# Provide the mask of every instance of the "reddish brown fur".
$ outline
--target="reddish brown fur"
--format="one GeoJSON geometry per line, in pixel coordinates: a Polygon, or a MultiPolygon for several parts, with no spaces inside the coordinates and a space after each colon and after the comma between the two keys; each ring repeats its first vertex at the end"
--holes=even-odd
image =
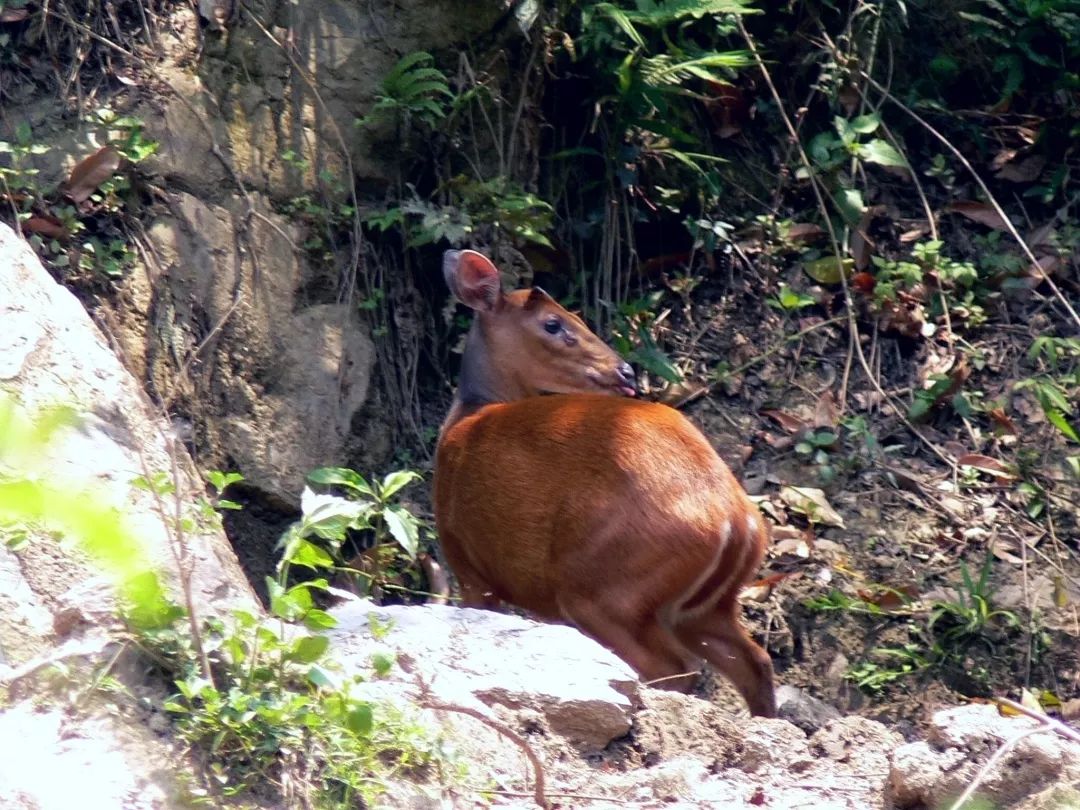
{"type": "MultiPolygon", "coordinates": [[[[686,689],[701,657],[730,678],[756,715],[775,715],[771,661],[740,625],[737,593],[760,565],[766,540],[764,519],[702,434],[677,411],[659,404],[589,392],[618,390],[620,359],[577,320],[548,297],[528,309],[521,291],[481,302],[472,350],[485,361],[486,401],[463,402],[461,393],[442,430],[436,458],[435,511],[443,553],[459,581],[467,605],[495,607],[502,600],[551,619],[570,621],[624,658],[647,680],[668,679],[660,685],[686,689]],[[576,339],[555,338],[548,367],[542,336],[531,341],[529,318],[565,318],[576,339]],[[484,341],[493,336],[519,345],[506,355],[484,341]],[[546,390],[568,391],[560,395],[533,396],[546,390]],[[545,380],[535,389],[522,380],[545,380]]],[[[452,278],[447,277],[459,298],[471,296],[460,275],[452,278]]],[[[447,258],[462,264],[480,261],[468,253],[447,258]]]]}

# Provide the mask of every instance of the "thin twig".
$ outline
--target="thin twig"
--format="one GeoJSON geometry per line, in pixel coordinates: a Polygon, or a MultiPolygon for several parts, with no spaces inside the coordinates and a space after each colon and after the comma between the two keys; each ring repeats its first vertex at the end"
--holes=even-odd
{"type": "Polygon", "coordinates": [[[1001,745],[974,776],[971,782],[954,803],[950,805],[949,810],[961,810],[981,783],[985,780],[992,769],[1019,742],[1029,736],[1039,733],[1043,733],[1048,729],[1042,728],[1036,728],[1027,730],[1014,736],[1001,745]]]}
{"type": "Polygon", "coordinates": [[[1075,729],[1056,719],[1030,709],[1022,704],[1005,697],[996,697],[992,700],[998,704],[1009,708],[1037,721],[1047,729],[1052,730],[1075,743],[1080,744],[1080,732],[1075,729]]]}
{"type": "Polygon", "coordinates": [[[463,705],[446,703],[433,698],[426,684],[421,684],[421,706],[436,711],[443,711],[461,714],[474,718],[513,742],[520,748],[533,767],[535,778],[534,789],[532,795],[539,807],[547,809],[552,806],[545,792],[545,775],[541,761],[526,741],[518,734],[505,724],[484,714],[480,710],[463,705]]]}

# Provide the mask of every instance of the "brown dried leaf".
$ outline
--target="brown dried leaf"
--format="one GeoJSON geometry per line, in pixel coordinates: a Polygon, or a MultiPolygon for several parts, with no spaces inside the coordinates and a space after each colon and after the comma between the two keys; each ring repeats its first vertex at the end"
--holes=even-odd
{"type": "Polygon", "coordinates": [[[995,426],[996,432],[1012,435],[1018,435],[1017,429],[1010,417],[1006,414],[1002,408],[994,408],[988,411],[988,415],[995,426]]]}
{"type": "Polygon", "coordinates": [[[740,595],[741,599],[760,602],[765,601],[772,593],[775,587],[787,579],[802,576],[801,571],[773,574],[755,581],[744,588],[740,595]]]}
{"type": "Polygon", "coordinates": [[[66,229],[60,221],[54,217],[48,216],[39,216],[35,215],[30,217],[21,223],[21,227],[23,231],[38,234],[49,239],[65,239],[68,235],[66,229]]]}
{"type": "Polygon", "coordinates": [[[820,396],[815,406],[815,411],[813,423],[813,427],[818,428],[836,428],[839,423],[840,414],[838,405],[834,393],[830,390],[826,390],[820,396]]]}
{"type": "Polygon", "coordinates": [[[781,488],[779,495],[782,501],[792,510],[805,515],[814,523],[846,528],[842,518],[835,510],[828,501],[823,490],[817,488],[801,487],[789,485],[781,488]]]}
{"type": "Polygon", "coordinates": [[[924,223],[916,227],[905,231],[898,237],[901,244],[908,244],[920,240],[932,231],[928,223],[924,223]]]}
{"type": "Polygon", "coordinates": [[[1073,722],[1080,720],[1080,698],[1075,698],[1062,703],[1060,710],[1061,719],[1066,721],[1073,722]]]}
{"type": "Polygon", "coordinates": [[[708,393],[709,386],[696,382],[685,381],[673,384],[667,387],[661,395],[659,401],[672,407],[678,409],[708,393]]]}
{"type": "Polygon", "coordinates": [[[788,228],[787,237],[789,241],[797,243],[809,243],[825,236],[825,231],[818,225],[811,223],[794,223],[788,228]]]}
{"type": "Polygon", "coordinates": [[[974,201],[958,201],[947,206],[946,211],[952,213],[958,213],[973,221],[991,228],[1005,231],[1009,230],[1009,225],[1005,222],[994,208],[987,204],[974,201]]]}
{"type": "Polygon", "coordinates": [[[790,449],[795,444],[794,439],[790,436],[779,436],[769,431],[761,431],[757,436],[767,445],[773,449],[781,451],[790,449]]]}
{"type": "Polygon", "coordinates": [[[921,479],[914,473],[894,465],[890,465],[886,467],[886,471],[893,484],[900,490],[910,492],[921,495],[924,491],[921,479]]]}
{"type": "Polygon", "coordinates": [[[0,23],[20,22],[28,18],[29,14],[29,10],[25,8],[11,8],[5,7],[0,9],[0,23]]]}
{"type": "Polygon", "coordinates": [[[83,160],[73,168],[66,184],[66,194],[74,202],[78,204],[86,201],[97,189],[100,185],[110,178],[120,167],[122,158],[120,154],[110,146],[105,146],[83,160]]]}
{"type": "Polygon", "coordinates": [[[795,416],[779,410],[762,410],[761,415],[772,419],[784,430],[790,434],[797,434],[809,429],[807,423],[795,416]]]}
{"type": "Polygon", "coordinates": [[[957,465],[968,466],[991,475],[1000,480],[1014,480],[1018,477],[1010,467],[999,460],[989,456],[975,453],[968,453],[957,458],[957,465]]]}
{"type": "Polygon", "coordinates": [[[873,245],[862,228],[856,228],[851,233],[849,240],[849,251],[852,257],[855,269],[859,271],[864,271],[870,266],[870,259],[873,253],[873,245]]]}
{"type": "Polygon", "coordinates": [[[861,410],[867,410],[880,405],[885,401],[885,395],[877,390],[868,390],[854,393],[853,398],[857,406],[861,410]]]}
{"type": "Polygon", "coordinates": [[[917,586],[909,583],[892,585],[884,584],[871,588],[856,590],[858,597],[868,603],[873,604],[885,610],[895,610],[901,608],[918,597],[919,593],[917,586]]]}
{"type": "Polygon", "coordinates": [[[1031,249],[1036,252],[1040,249],[1047,249],[1054,250],[1057,232],[1055,226],[1055,219],[1051,221],[1035,229],[1026,236],[1026,240],[1031,249]]]}
{"type": "Polygon", "coordinates": [[[1016,163],[1009,163],[1003,166],[997,172],[995,176],[1000,179],[1015,183],[1021,183],[1025,184],[1034,182],[1041,174],[1046,164],[1046,159],[1041,155],[1032,155],[1016,163]]]}
{"type": "Polygon", "coordinates": [[[771,540],[775,543],[785,540],[802,538],[807,530],[801,529],[795,526],[784,524],[778,524],[771,527],[771,540]]]}
{"type": "Polygon", "coordinates": [[[1030,266],[1027,271],[1030,276],[1040,280],[1055,273],[1062,265],[1062,259],[1058,256],[1043,256],[1038,258],[1037,263],[1030,266]]]}

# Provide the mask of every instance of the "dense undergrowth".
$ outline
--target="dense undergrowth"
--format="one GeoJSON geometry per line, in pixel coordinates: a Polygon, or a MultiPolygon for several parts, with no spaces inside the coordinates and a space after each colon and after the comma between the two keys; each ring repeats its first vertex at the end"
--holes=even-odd
{"type": "MultiPolygon", "coordinates": [[[[378,348],[383,398],[400,434],[394,466],[426,467],[465,325],[427,271],[446,247],[480,247],[523,284],[535,280],[582,313],[639,368],[646,393],[692,409],[707,424],[719,404],[737,412],[758,494],[777,528],[767,577],[754,593],[785,677],[816,684],[797,621],[847,639],[852,707],[901,702],[929,683],[947,683],[953,694],[978,695],[1030,687],[1048,702],[1076,694],[1078,664],[1056,613],[1076,604],[1080,501],[1080,228],[1075,224],[1080,195],[1080,12],[1068,0],[950,0],[946,2],[743,2],[739,0],[561,0],[496,54],[407,53],[383,80],[379,99],[357,124],[386,155],[396,177],[379,196],[354,197],[353,178],[331,177],[326,194],[279,201],[281,208],[307,227],[309,260],[360,268],[356,304],[370,320],[378,348]],[[1000,595],[1024,571],[1025,597],[1004,605],[1000,595]],[[1040,599],[1025,590],[1028,574],[1049,584],[1040,599]]],[[[19,225],[60,276],[120,276],[132,261],[123,221],[142,201],[137,162],[148,151],[137,122],[105,116],[107,152],[59,191],[36,186],[33,157],[47,147],[24,128],[0,145],[0,214],[19,225]]],[[[116,68],[90,37],[139,41],[144,27],[132,3],[120,3],[115,25],[95,4],[63,2],[43,21],[25,3],[0,3],[0,60],[13,67],[0,83],[4,106],[31,87],[47,93],[116,68]],[[85,55],[78,68],[56,76],[26,66],[65,48],[85,55]]]]}

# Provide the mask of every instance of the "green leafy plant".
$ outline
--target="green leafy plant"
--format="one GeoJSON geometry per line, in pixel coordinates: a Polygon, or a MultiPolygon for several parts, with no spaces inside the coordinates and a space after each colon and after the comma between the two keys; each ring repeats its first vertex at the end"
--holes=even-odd
{"type": "MultiPolygon", "coordinates": [[[[648,160],[649,156],[673,160],[699,173],[716,157],[693,149],[700,142],[683,123],[692,111],[684,100],[697,83],[730,80],[735,70],[751,64],[747,52],[716,47],[732,29],[732,16],[758,12],[743,0],[699,0],[695,2],[639,2],[629,9],[626,3],[601,2],[582,5],[581,28],[575,47],[582,58],[594,59],[598,78],[605,84],[597,95],[613,123],[607,154],[608,160],[648,160]],[[640,144],[632,154],[620,149],[623,140],[640,144]]],[[[612,167],[624,186],[634,183],[634,169],[612,167]]]]}
{"type": "Polygon", "coordinates": [[[1080,338],[1041,336],[1034,340],[1028,352],[1029,361],[1045,369],[1045,373],[1018,381],[1014,386],[1014,390],[1028,390],[1033,393],[1049,422],[1070,441],[1080,443],[1080,435],[1069,419],[1074,414],[1074,404],[1080,391],[1080,338]]]}
{"type": "Polygon", "coordinates": [[[400,229],[404,233],[406,247],[413,248],[444,241],[455,247],[468,244],[482,236],[486,242],[507,239],[516,244],[531,243],[551,247],[547,232],[551,230],[554,212],[551,206],[534,194],[526,192],[500,175],[491,181],[480,181],[457,175],[436,193],[450,201],[443,203],[421,199],[414,188],[410,186],[411,197],[387,208],[364,216],[364,224],[380,232],[400,229]]]}
{"type": "Polygon", "coordinates": [[[953,260],[942,253],[943,243],[939,240],[930,240],[913,245],[911,260],[890,260],[876,255],[871,260],[876,270],[874,293],[874,301],[880,307],[883,302],[895,299],[899,291],[909,292],[924,288],[938,291],[933,295],[921,294],[928,298],[929,314],[932,318],[941,317],[947,307],[954,318],[959,318],[972,327],[985,323],[987,316],[983,305],[989,292],[980,283],[980,274],[972,262],[953,260]]]}
{"type": "Polygon", "coordinates": [[[658,344],[654,333],[656,318],[654,311],[663,295],[662,290],[640,299],[629,301],[619,305],[613,324],[612,346],[617,352],[629,361],[636,364],[646,371],[667,382],[674,383],[682,380],[682,374],[658,344]]]}
{"type": "Polygon", "coordinates": [[[433,128],[447,113],[454,96],[445,74],[434,66],[434,59],[431,54],[419,50],[402,57],[383,80],[380,93],[367,116],[358,123],[365,124],[384,116],[396,116],[405,127],[414,122],[433,128]]]}
{"type": "Polygon", "coordinates": [[[373,538],[367,557],[370,571],[349,570],[371,585],[364,589],[377,598],[387,589],[399,588],[388,579],[391,569],[401,563],[407,566],[415,564],[419,548],[420,521],[403,505],[394,501],[404,487],[420,478],[416,472],[405,470],[390,473],[380,482],[366,479],[354,471],[344,468],[321,468],[308,475],[309,481],[320,486],[339,488],[347,495],[318,494],[308,490],[303,495],[303,517],[286,532],[281,541],[284,551],[279,579],[283,582],[287,579],[289,566],[299,565],[314,570],[344,567],[341,557],[342,545],[352,532],[371,531],[373,538]],[[310,538],[316,538],[326,546],[315,543],[310,538]]]}
{"type": "Polygon", "coordinates": [[[767,305],[784,313],[791,313],[817,304],[816,298],[793,289],[785,283],[781,283],[777,295],[766,298],[767,305]]]}
{"type": "MultiPolygon", "coordinates": [[[[24,206],[28,205],[40,192],[36,185],[36,177],[39,173],[38,169],[32,165],[32,157],[47,154],[52,148],[43,143],[35,142],[30,125],[25,121],[19,121],[14,128],[14,141],[0,141],[0,156],[6,155],[5,165],[0,165],[0,179],[7,188],[7,192],[18,190],[28,190],[34,193],[21,197],[24,206]]],[[[21,212],[28,215],[29,208],[25,206],[21,212]]]]}
{"type": "Polygon", "coordinates": [[[827,171],[834,171],[845,165],[852,158],[868,163],[901,168],[907,167],[907,160],[890,144],[882,138],[864,138],[875,133],[881,126],[881,116],[875,112],[849,119],[836,116],[833,120],[833,131],[824,131],[812,138],[808,145],[808,153],[818,168],[827,171]]]}
{"type": "Polygon", "coordinates": [[[988,551],[977,578],[973,578],[966,563],[961,560],[960,567],[962,581],[956,592],[956,600],[938,600],[933,603],[924,631],[934,639],[934,647],[942,649],[944,656],[961,657],[972,644],[980,643],[991,646],[998,631],[1016,628],[1021,623],[1014,612],[993,607],[989,587],[989,579],[993,557],[988,551]]]}

